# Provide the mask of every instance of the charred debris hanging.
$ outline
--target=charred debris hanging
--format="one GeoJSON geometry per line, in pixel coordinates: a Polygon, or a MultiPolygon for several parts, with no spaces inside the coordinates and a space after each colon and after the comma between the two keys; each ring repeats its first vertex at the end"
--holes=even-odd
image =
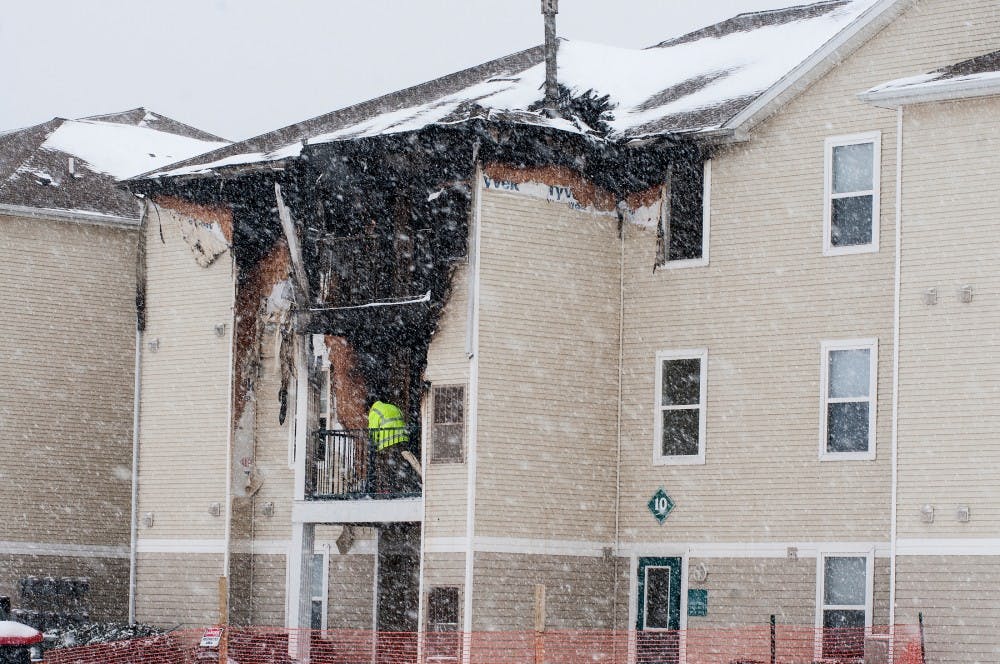
{"type": "MultiPolygon", "coordinates": [[[[695,143],[662,136],[645,141],[611,142],[589,127],[579,134],[502,118],[502,113],[483,111],[481,116],[451,124],[435,124],[413,132],[304,145],[300,157],[179,177],[153,177],[130,181],[129,188],[156,201],[173,196],[198,206],[228,208],[232,215],[231,249],[235,263],[238,292],[260,281],[259,271],[274,271],[273,253],[285,243],[274,192],[278,183],[298,234],[308,281],[308,304],[296,303],[292,318],[295,331],[342,337],[353,351],[355,368],[367,392],[393,399],[408,412],[411,421],[418,421],[428,346],[449,297],[454,269],[466,261],[476,165],[500,164],[515,168],[563,167],[623,201],[632,195],[663,187],[673,173],[698,171],[707,154],[695,143]]],[[[264,303],[237,300],[237,345],[254,344],[264,303]]],[[[664,246],[662,227],[658,238],[664,246]]]]}

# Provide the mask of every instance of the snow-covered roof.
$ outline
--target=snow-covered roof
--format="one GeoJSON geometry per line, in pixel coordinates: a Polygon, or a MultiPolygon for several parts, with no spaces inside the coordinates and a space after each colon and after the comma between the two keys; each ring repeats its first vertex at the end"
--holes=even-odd
{"type": "Polygon", "coordinates": [[[860,95],[863,100],[879,105],[897,106],[909,103],[955,99],[1000,94],[1000,51],[994,51],[935,70],[930,72],[889,81],[874,87],[860,95]]]}
{"type": "Polygon", "coordinates": [[[73,120],[58,118],[36,126],[0,134],[0,206],[83,213],[138,219],[138,206],[133,197],[116,186],[117,181],[231,144],[220,138],[141,108],[125,112],[73,120]]]}
{"type": "MultiPolygon", "coordinates": [[[[576,94],[591,90],[598,96],[608,95],[614,107],[609,140],[626,140],[653,135],[702,133],[719,129],[855,21],[880,0],[826,0],[780,9],[742,14],[712,26],[642,49],[617,48],[591,43],[560,40],[558,55],[558,81],[576,94]]],[[[542,47],[537,47],[362,104],[321,116],[152,173],[152,177],[196,174],[228,166],[266,162],[298,155],[305,140],[310,144],[356,139],[418,130],[433,124],[449,124],[496,113],[506,120],[548,126],[564,131],[583,132],[589,128],[565,119],[551,119],[527,109],[542,96],[545,64],[542,47]]]]}

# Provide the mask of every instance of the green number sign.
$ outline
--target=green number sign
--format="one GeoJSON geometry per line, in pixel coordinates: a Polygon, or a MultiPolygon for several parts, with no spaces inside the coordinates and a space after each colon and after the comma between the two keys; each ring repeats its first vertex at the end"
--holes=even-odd
{"type": "Polygon", "coordinates": [[[650,511],[661,525],[667,518],[675,506],[674,502],[661,486],[653,495],[647,504],[650,511]]]}

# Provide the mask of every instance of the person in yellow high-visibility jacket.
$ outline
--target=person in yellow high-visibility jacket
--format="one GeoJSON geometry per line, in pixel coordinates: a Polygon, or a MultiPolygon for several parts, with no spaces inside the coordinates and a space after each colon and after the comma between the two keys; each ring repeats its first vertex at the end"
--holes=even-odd
{"type": "Polygon", "coordinates": [[[403,456],[409,442],[409,436],[403,412],[396,406],[378,399],[370,400],[368,416],[370,437],[375,448],[375,490],[379,493],[406,493],[419,491],[419,484],[414,483],[410,466],[403,456]]]}

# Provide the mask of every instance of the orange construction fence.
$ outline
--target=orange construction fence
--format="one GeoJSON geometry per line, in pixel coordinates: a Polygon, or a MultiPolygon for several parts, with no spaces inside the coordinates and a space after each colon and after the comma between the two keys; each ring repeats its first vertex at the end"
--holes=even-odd
{"type": "Polygon", "coordinates": [[[810,664],[858,664],[862,662],[885,662],[889,664],[924,664],[919,632],[915,626],[878,627],[863,629],[820,629],[779,625],[773,629],[769,625],[727,629],[696,629],[661,631],[564,631],[393,633],[375,633],[369,630],[295,630],[261,627],[228,627],[218,646],[201,646],[205,630],[186,630],[121,642],[52,649],[45,652],[45,664],[210,664],[221,661],[230,664],[289,664],[308,661],[312,664],[443,664],[466,661],[478,664],[810,664]]]}

